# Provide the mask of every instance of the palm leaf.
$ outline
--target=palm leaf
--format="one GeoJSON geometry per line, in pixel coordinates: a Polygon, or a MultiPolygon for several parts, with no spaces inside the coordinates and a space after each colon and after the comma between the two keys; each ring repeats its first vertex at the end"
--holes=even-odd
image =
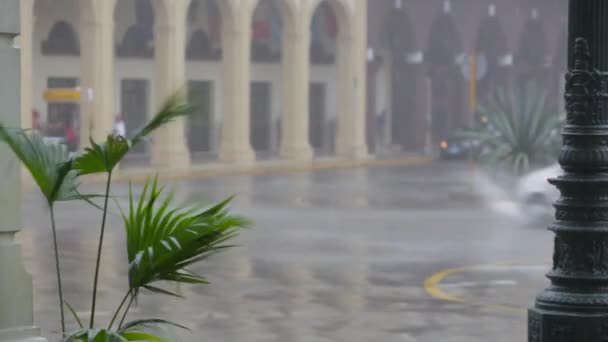
{"type": "MultiPolygon", "coordinates": [[[[118,342],[139,341],[137,340],[129,340],[120,334],[116,332],[112,332],[104,329],[82,329],[67,337],[64,341],[67,342],[118,342]]],[[[144,340],[138,340],[141,341],[146,341],[144,340]]]]}
{"type": "Polygon", "coordinates": [[[157,336],[151,334],[151,333],[136,331],[130,331],[120,334],[120,336],[124,338],[128,341],[147,341],[166,342],[170,342],[170,341],[164,338],[157,336]]]}
{"type": "Polygon", "coordinates": [[[189,331],[191,330],[188,327],[169,321],[161,319],[141,319],[139,320],[135,320],[124,324],[118,331],[121,334],[125,332],[132,331],[138,331],[147,328],[159,328],[163,326],[172,326],[189,331]]]}
{"type": "Polygon", "coordinates": [[[165,326],[171,326],[190,331],[190,329],[182,325],[165,320],[159,319],[140,319],[125,324],[116,331],[112,331],[94,328],[90,329],[81,329],[67,336],[63,341],[68,342],[116,342],[139,341],[147,341],[170,342],[167,339],[148,332],[154,329],[163,331],[165,326]]]}
{"type": "Polygon", "coordinates": [[[206,279],[188,270],[187,267],[227,248],[226,242],[237,236],[241,228],[250,225],[246,219],[230,214],[227,207],[232,198],[210,207],[195,205],[177,207],[173,206],[173,197],[170,193],[162,199],[164,189],[158,185],[157,179],[147,181],[138,201],[130,190],[129,215],[123,215],[127,237],[127,252],[129,263],[129,278],[130,288],[136,293],[141,287],[159,293],[176,295],[151,284],[161,281],[196,284],[207,284],[206,279]]]}
{"type": "Polygon", "coordinates": [[[108,136],[105,142],[99,144],[91,140],[91,146],[87,147],[82,155],[76,159],[75,167],[81,175],[110,172],[118,165],[131,149],[145,139],[157,129],[179,117],[188,115],[192,113],[191,106],[186,102],[182,92],[180,91],[171,96],[167,99],[153,119],[141,128],[135,131],[129,139],[112,135],[108,136]]]}
{"type": "Polygon", "coordinates": [[[49,204],[59,201],[84,198],[77,190],[78,184],[76,175],[73,171],[73,162],[69,157],[68,153],[64,145],[45,143],[41,136],[31,131],[20,129],[12,129],[0,124],[0,140],[6,144],[29,172],[49,204]]]}
{"type": "Polygon", "coordinates": [[[105,143],[99,144],[96,143],[92,140],[90,141],[91,145],[85,149],[82,155],[78,156],[75,163],[75,167],[78,171],[80,175],[85,175],[98,173],[111,172],[119,163],[129,151],[131,147],[131,142],[124,138],[111,135],[106,138],[105,143]]]}
{"type": "Polygon", "coordinates": [[[192,108],[186,100],[185,91],[178,91],[167,99],[163,104],[154,118],[144,126],[135,131],[130,137],[130,140],[134,146],[145,139],[154,131],[166,124],[180,117],[190,115],[192,112],[192,108]]]}

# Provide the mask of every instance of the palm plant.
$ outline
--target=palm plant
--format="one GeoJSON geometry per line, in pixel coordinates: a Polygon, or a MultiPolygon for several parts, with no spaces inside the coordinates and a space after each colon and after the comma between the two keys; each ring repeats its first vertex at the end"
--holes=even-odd
{"type": "MultiPolygon", "coordinates": [[[[69,158],[67,150],[64,146],[45,143],[42,137],[32,131],[17,129],[12,129],[0,124],[0,141],[5,142],[29,172],[45,198],[49,210],[51,227],[53,239],[54,255],[58,288],[59,304],[64,302],[57,238],[55,214],[55,204],[59,201],[72,200],[83,198],[77,191],[77,176],[73,169],[73,160],[69,158]]],[[[65,333],[65,315],[63,305],[60,304],[61,328],[65,333]]]]}
{"type": "Polygon", "coordinates": [[[86,148],[83,154],[74,160],[74,168],[80,176],[101,173],[107,173],[103,210],[97,254],[95,271],[93,283],[93,290],[91,310],[90,328],[94,327],[99,272],[105,232],[109,196],[113,172],[119,163],[128,153],[132,148],[144,140],[157,129],[179,117],[187,115],[191,113],[191,107],[184,101],[183,92],[178,92],[169,98],[163,105],[157,114],[148,124],[137,130],[128,138],[117,136],[109,135],[104,143],[98,144],[91,139],[91,146],[86,148]]]}
{"type": "Polygon", "coordinates": [[[132,148],[146,139],[157,129],[179,117],[190,114],[191,110],[180,91],[167,100],[153,119],[129,137],[108,136],[105,142],[97,143],[91,140],[91,145],[79,156],[69,157],[65,148],[59,145],[45,143],[41,137],[30,131],[7,128],[0,124],[0,141],[5,142],[30,173],[43,194],[50,210],[61,317],[61,332],[66,341],[162,341],[166,340],[145,331],[151,326],[166,324],[182,327],[181,325],[158,319],[141,320],[125,323],[130,307],[142,289],[165,294],[176,295],[155,285],[159,281],[195,284],[206,284],[206,279],[190,271],[187,267],[229,247],[224,243],[235,237],[240,229],[248,225],[247,220],[230,214],[227,207],[232,198],[210,207],[199,205],[175,205],[172,194],[165,195],[156,178],[147,182],[139,199],[130,191],[128,213],[122,210],[127,238],[127,246],[129,265],[129,288],[106,329],[95,328],[97,290],[112,178],[115,169],[132,148]],[[93,283],[90,325],[85,327],[73,308],[64,299],[62,288],[54,205],[57,201],[72,200],[83,200],[91,203],[93,197],[103,197],[102,215],[93,283]],[[78,190],[79,177],[99,173],[106,173],[105,194],[97,196],[81,194],[78,190]],[[67,337],[65,326],[64,302],[81,329],[67,337]],[[112,330],[114,323],[121,313],[122,317],[116,330],[112,330]]]}
{"type": "Polygon", "coordinates": [[[479,112],[487,119],[487,123],[483,127],[465,132],[464,135],[478,140],[483,148],[479,157],[481,163],[493,168],[504,170],[515,175],[520,176],[535,168],[545,166],[555,160],[559,152],[560,144],[559,129],[561,125],[560,115],[554,111],[548,109],[547,95],[531,84],[523,89],[506,91],[500,90],[485,104],[479,106],[479,112]]]}
{"type": "Polygon", "coordinates": [[[147,327],[167,324],[185,328],[178,324],[158,319],[137,320],[128,323],[124,323],[130,309],[141,290],[145,289],[155,293],[179,297],[179,295],[154,284],[160,281],[189,284],[208,284],[206,279],[188,269],[189,266],[231,246],[224,243],[238,235],[240,228],[250,225],[246,219],[230,214],[227,208],[231,198],[209,207],[197,204],[177,206],[173,204],[174,198],[171,192],[163,198],[164,188],[158,185],[158,178],[146,181],[142,194],[137,198],[130,188],[128,212],[122,214],[125,227],[129,268],[129,286],[125,295],[115,311],[107,329],[83,328],[66,338],[66,342],[123,341],[166,341],[145,331],[147,327]],[[114,324],[122,314],[117,330],[112,330],[114,324]]]}
{"type": "Polygon", "coordinates": [[[127,252],[129,264],[129,288],[110,325],[111,328],[128,297],[129,301],[118,327],[123,327],[123,322],[133,301],[143,288],[153,292],[180,297],[179,295],[155,285],[159,281],[196,284],[208,284],[205,278],[187,269],[187,267],[231,246],[223,244],[237,235],[239,228],[247,226],[248,222],[243,218],[229,214],[227,207],[232,198],[210,207],[195,205],[176,207],[171,205],[174,198],[172,192],[162,200],[163,188],[158,186],[158,181],[155,179],[147,182],[138,202],[130,190],[129,203],[129,215],[123,214],[127,239],[127,252]]]}

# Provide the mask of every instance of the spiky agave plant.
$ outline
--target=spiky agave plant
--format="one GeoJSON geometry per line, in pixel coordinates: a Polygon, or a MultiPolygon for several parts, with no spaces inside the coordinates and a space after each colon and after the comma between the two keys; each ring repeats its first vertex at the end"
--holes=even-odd
{"type": "Polygon", "coordinates": [[[555,160],[559,152],[560,144],[559,128],[562,122],[561,114],[549,109],[545,93],[531,83],[523,89],[500,90],[485,104],[479,106],[479,111],[487,120],[487,124],[481,128],[465,132],[464,135],[478,140],[482,148],[479,158],[481,163],[494,169],[520,176],[536,168],[546,166],[555,160]]]}

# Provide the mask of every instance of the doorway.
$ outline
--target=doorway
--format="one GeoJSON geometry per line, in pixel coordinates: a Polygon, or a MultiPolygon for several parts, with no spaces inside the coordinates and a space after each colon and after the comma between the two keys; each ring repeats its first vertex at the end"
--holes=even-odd
{"type": "Polygon", "coordinates": [[[326,142],[328,142],[326,128],[326,101],[327,91],[325,83],[310,83],[310,96],[309,101],[310,114],[309,118],[310,122],[309,135],[310,142],[316,154],[328,153],[328,147],[326,142]]]}
{"type": "MultiPolygon", "coordinates": [[[[148,114],[149,89],[150,85],[148,80],[140,79],[123,79],[121,82],[121,112],[127,128],[127,134],[132,131],[140,128],[146,123],[148,114]]],[[[145,154],[147,150],[145,142],[133,147],[132,153],[137,154],[145,154]]]]}
{"type": "Polygon", "coordinates": [[[199,154],[206,154],[213,151],[213,115],[212,111],[213,105],[212,101],[213,97],[213,83],[210,81],[193,81],[189,82],[188,88],[189,102],[193,107],[193,113],[188,117],[187,139],[189,148],[191,152],[199,154]]]}
{"type": "Polygon", "coordinates": [[[271,104],[271,84],[268,82],[252,82],[251,87],[251,116],[250,133],[252,148],[259,154],[261,153],[266,154],[271,152],[271,129],[272,125],[271,104]]]}
{"type": "MultiPolygon", "coordinates": [[[[80,132],[80,105],[78,102],[58,101],[56,102],[49,102],[47,106],[47,123],[45,131],[45,135],[50,137],[65,138],[66,131],[66,127],[71,127],[73,132],[80,132]]],[[[79,82],[78,78],[64,77],[51,77],[47,79],[47,89],[77,89],[79,82]]],[[[72,149],[77,149],[79,146],[73,146],[72,149]]]]}

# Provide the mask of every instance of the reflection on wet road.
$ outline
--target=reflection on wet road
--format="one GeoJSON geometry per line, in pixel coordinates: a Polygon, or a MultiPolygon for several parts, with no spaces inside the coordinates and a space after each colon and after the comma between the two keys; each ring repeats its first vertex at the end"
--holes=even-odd
{"type": "MultiPolygon", "coordinates": [[[[143,295],[132,317],[159,317],[186,323],[194,332],[181,334],[184,341],[351,341],[511,341],[525,339],[525,313],[498,310],[482,305],[444,301],[432,298],[426,293],[422,283],[431,275],[445,269],[517,259],[544,261],[550,254],[551,235],[542,229],[520,228],[506,217],[487,209],[487,204],[455,199],[449,195],[467,188],[469,184],[467,169],[450,163],[420,167],[323,171],[315,173],[213,179],[175,183],[179,196],[185,200],[218,200],[234,193],[239,195],[233,209],[254,219],[257,225],[239,238],[240,247],[202,263],[195,268],[213,282],[209,286],[176,288],[187,300],[143,295]]],[[[68,299],[77,310],[87,317],[100,212],[83,205],[70,204],[59,207],[61,256],[68,299]]],[[[58,326],[50,235],[42,202],[34,193],[25,198],[24,213],[26,227],[22,235],[27,264],[34,277],[36,320],[47,334],[58,326]]],[[[544,285],[542,266],[526,272],[503,271],[497,276],[466,271],[447,278],[441,286],[455,294],[487,301],[493,298],[524,306],[531,304],[534,296],[544,285]]],[[[107,320],[124,293],[127,282],[123,232],[118,210],[113,211],[103,262],[100,320],[107,320]]],[[[124,201],[128,186],[120,185],[114,189],[120,203],[124,201]]]]}

